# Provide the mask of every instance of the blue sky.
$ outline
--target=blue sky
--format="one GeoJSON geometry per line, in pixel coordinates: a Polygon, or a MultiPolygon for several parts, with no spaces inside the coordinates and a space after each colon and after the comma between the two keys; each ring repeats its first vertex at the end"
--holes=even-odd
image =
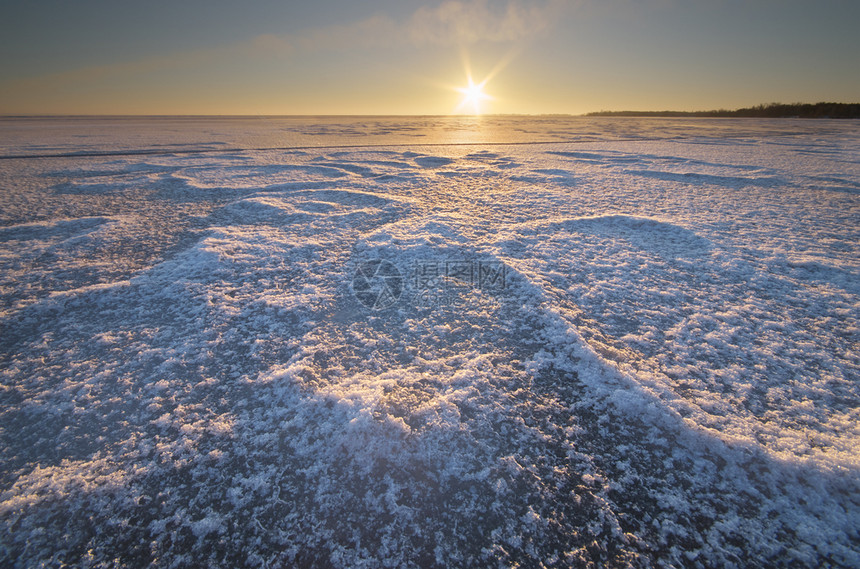
{"type": "Polygon", "coordinates": [[[582,113],[596,110],[733,108],[768,102],[860,101],[860,3],[855,0],[697,0],[562,0],[348,1],[321,0],[302,2],[265,0],[242,3],[221,1],[11,1],[0,6],[0,114],[444,114],[470,111],[457,87],[486,80],[480,111],[491,113],[582,113]]]}

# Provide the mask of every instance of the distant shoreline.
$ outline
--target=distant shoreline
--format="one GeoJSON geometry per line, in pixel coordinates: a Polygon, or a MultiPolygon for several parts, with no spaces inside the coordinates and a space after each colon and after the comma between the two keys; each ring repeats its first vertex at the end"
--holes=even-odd
{"type": "Polygon", "coordinates": [[[543,119],[558,117],[624,117],[681,118],[685,117],[702,118],[783,118],[860,119],[860,103],[835,103],[821,102],[813,104],[796,103],[792,104],[772,103],[733,110],[679,111],[670,110],[654,111],[638,111],[632,110],[614,111],[604,110],[580,114],[549,113],[545,114],[497,114],[491,113],[480,115],[457,114],[447,115],[418,114],[412,115],[311,114],[306,115],[228,114],[200,115],[184,114],[0,114],[0,120],[20,120],[69,119],[94,120],[140,119],[189,120],[212,119],[230,120],[267,119],[299,119],[318,118],[327,120],[332,119],[404,118],[413,119],[425,118],[524,117],[543,119]]]}
{"type": "Polygon", "coordinates": [[[459,114],[438,115],[430,114],[383,115],[375,114],[310,114],[306,115],[276,114],[205,114],[201,115],[187,114],[0,114],[0,120],[52,120],[56,119],[75,120],[122,120],[137,119],[188,120],[192,121],[213,119],[226,120],[308,119],[317,118],[325,120],[338,119],[391,119],[452,118],[484,118],[529,117],[538,119],[590,117],[711,118],[807,118],[830,119],[860,119],[860,103],[832,103],[822,102],[813,104],[788,104],[774,103],[732,110],[679,111],[675,110],[650,111],[646,110],[627,110],[617,111],[603,110],[580,114],[549,113],[545,114],[488,113],[479,115],[459,114]]]}
{"type": "Polygon", "coordinates": [[[837,118],[860,119],[860,103],[832,103],[822,102],[813,104],[788,104],[774,103],[733,110],[685,111],[601,111],[588,113],[584,116],[631,117],[721,117],[764,118],[837,118]]]}

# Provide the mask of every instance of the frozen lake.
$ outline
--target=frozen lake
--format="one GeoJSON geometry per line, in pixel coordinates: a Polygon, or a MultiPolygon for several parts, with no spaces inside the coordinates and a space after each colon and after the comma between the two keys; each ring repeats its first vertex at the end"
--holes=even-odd
{"type": "Polygon", "coordinates": [[[193,117],[184,118],[4,118],[0,128],[0,566],[183,567],[857,567],[860,563],[860,132],[857,121],[539,117],[193,117]]]}

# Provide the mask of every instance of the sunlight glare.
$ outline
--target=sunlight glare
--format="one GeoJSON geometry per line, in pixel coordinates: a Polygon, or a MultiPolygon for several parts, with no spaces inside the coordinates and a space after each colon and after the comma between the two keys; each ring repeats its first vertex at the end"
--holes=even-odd
{"type": "Polygon", "coordinates": [[[483,90],[486,80],[476,85],[470,76],[468,79],[468,86],[457,88],[457,91],[463,94],[463,98],[456,110],[461,111],[464,109],[471,109],[472,114],[479,115],[482,111],[482,102],[493,98],[487,94],[483,90]]]}

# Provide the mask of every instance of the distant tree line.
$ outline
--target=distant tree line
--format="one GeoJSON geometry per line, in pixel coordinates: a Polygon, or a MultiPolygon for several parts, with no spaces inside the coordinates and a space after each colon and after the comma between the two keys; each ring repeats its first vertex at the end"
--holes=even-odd
{"type": "Polygon", "coordinates": [[[751,107],[734,110],[686,111],[602,111],[589,113],[585,116],[621,116],[644,117],[747,117],[780,118],[798,117],[803,118],[860,118],[860,103],[838,103],[820,102],[815,104],[801,103],[788,104],[776,103],[763,104],[751,107]]]}

